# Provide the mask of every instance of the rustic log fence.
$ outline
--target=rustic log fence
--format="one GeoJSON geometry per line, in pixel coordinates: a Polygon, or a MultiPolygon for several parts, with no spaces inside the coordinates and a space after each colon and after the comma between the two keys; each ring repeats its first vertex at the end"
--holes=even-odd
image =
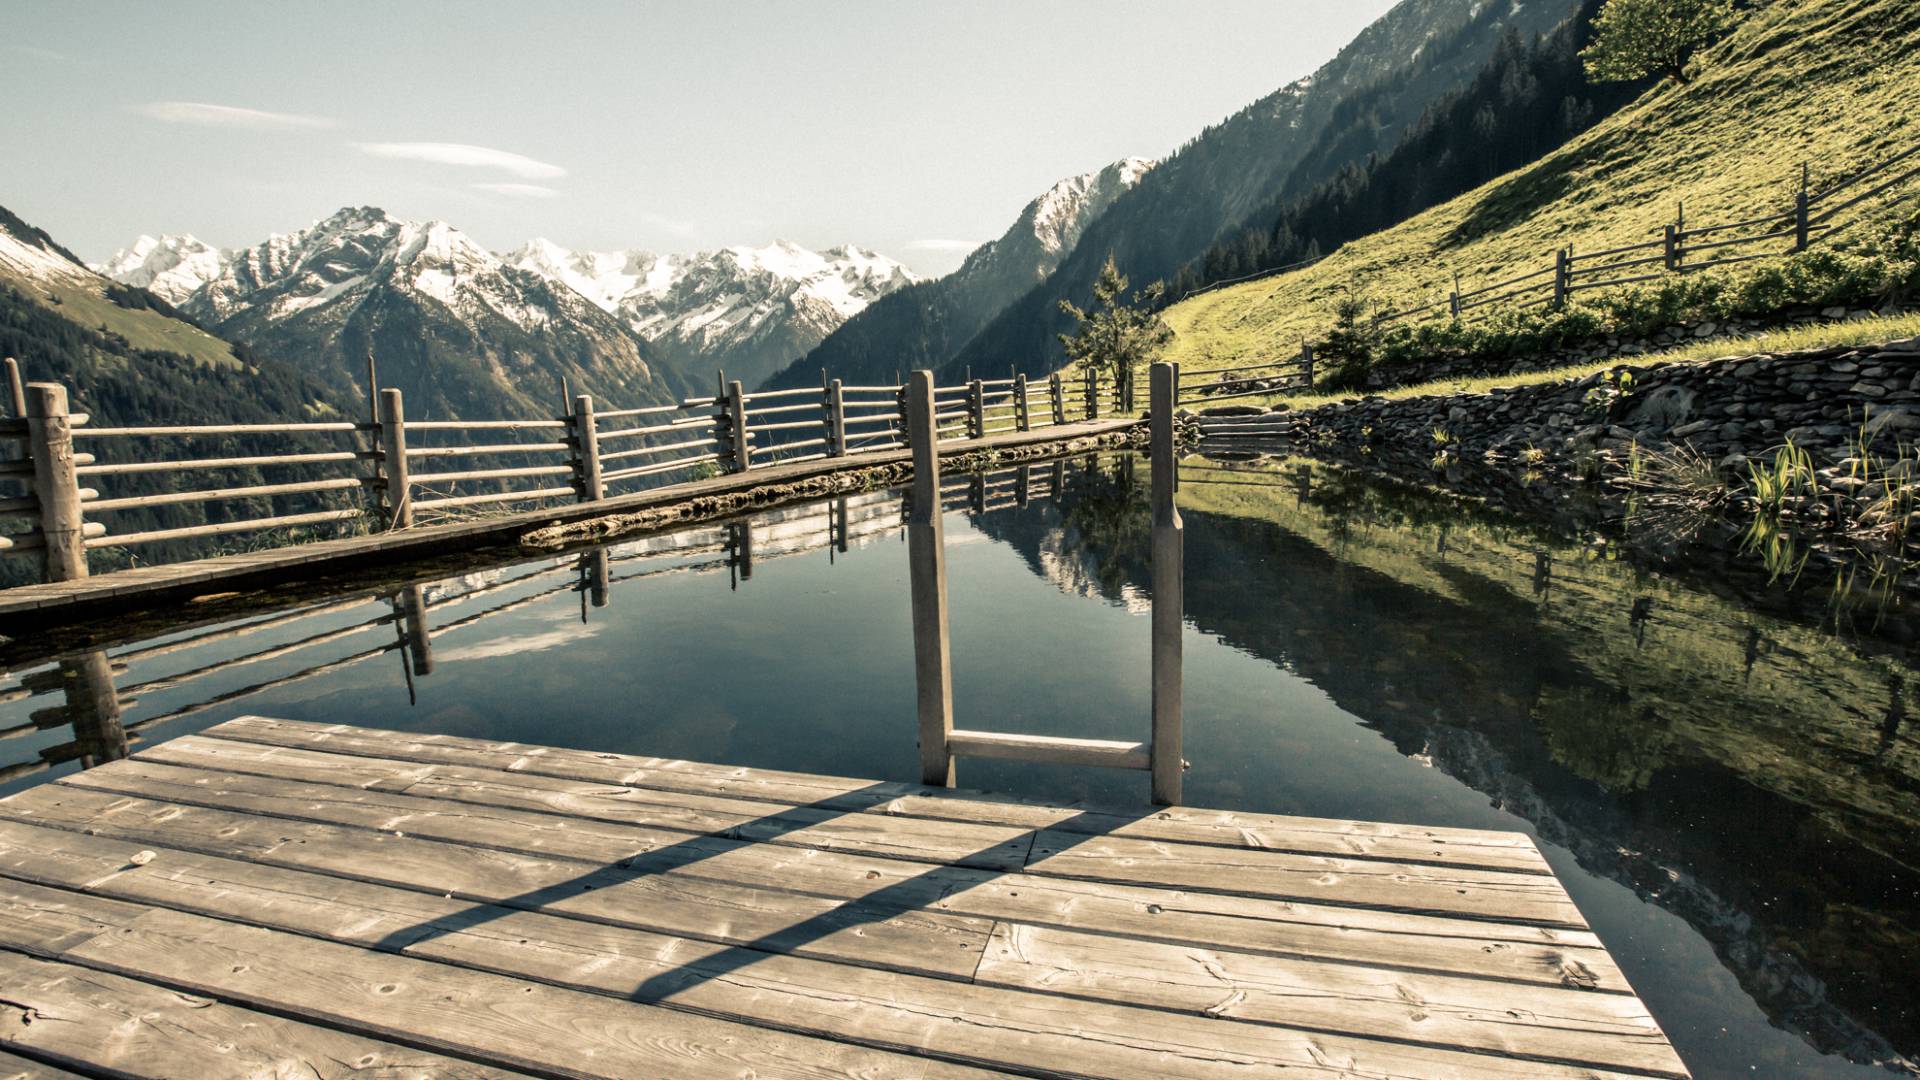
{"type": "MultiPolygon", "coordinates": [[[[1833,219],[1920,176],[1920,147],[1916,145],[1816,190],[1804,165],[1790,206],[1761,211],[1743,220],[1689,227],[1683,205],[1677,208],[1674,221],[1659,228],[1654,239],[1593,251],[1577,251],[1571,244],[1544,254],[1545,265],[1531,271],[1463,291],[1456,276],[1449,292],[1436,300],[1410,308],[1377,314],[1375,325],[1402,320],[1457,319],[1487,306],[1517,302],[1519,307],[1563,306],[1583,291],[1624,286],[1729,265],[1784,256],[1807,250],[1813,243],[1842,229],[1833,219]],[[1754,245],[1769,245],[1767,250],[1741,251],[1754,245]]],[[[1897,194],[1894,203],[1920,193],[1919,187],[1897,194]]]]}
{"type": "MultiPolygon", "coordinates": [[[[905,385],[849,385],[827,378],[821,388],[749,392],[720,373],[716,394],[657,406],[609,409],[588,394],[571,396],[562,415],[521,419],[410,419],[400,390],[387,388],[371,396],[368,421],[99,427],[71,409],[65,388],[50,382],[23,383],[18,362],[4,361],[13,417],[0,419],[0,557],[36,558],[47,581],[86,577],[89,552],[293,529],[295,543],[327,531],[402,529],[430,520],[560,501],[592,502],[657,484],[778,465],[893,450],[907,446],[905,385]],[[211,520],[169,527],[113,529],[116,514],[192,508],[211,520]],[[246,438],[259,452],[199,458],[170,448],[229,436],[246,438]],[[149,493],[119,489],[129,476],[179,488],[149,493]],[[272,475],[291,467],[322,475],[289,479],[272,475]],[[266,479],[234,481],[236,471],[266,479]]],[[[1003,379],[975,379],[934,389],[941,440],[975,439],[1112,415],[1121,403],[1093,374],[1035,384],[1016,372],[1003,379]]]]}

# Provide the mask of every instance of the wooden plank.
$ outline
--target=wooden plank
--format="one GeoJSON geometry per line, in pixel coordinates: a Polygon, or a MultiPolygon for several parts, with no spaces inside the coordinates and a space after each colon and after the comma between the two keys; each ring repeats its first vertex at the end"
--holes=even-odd
{"type": "Polygon", "coordinates": [[[256,816],[52,784],[30,789],[0,803],[0,817],[207,853],[532,910],[542,910],[696,939],[813,956],[862,966],[893,966],[948,978],[966,978],[978,963],[991,920],[916,909],[890,900],[850,903],[681,875],[654,874],[626,863],[544,858],[361,829],[256,816]]]}
{"type": "Polygon", "coordinates": [[[1036,835],[1028,867],[1029,873],[1125,884],[1144,884],[1194,891],[1285,900],[1305,900],[1573,928],[1585,927],[1583,918],[1554,877],[1461,868],[1440,868],[1264,851],[1165,845],[1150,841],[1082,835],[1052,829],[1036,835]]]}
{"type": "Polygon", "coordinates": [[[964,790],[842,778],[518,744],[242,717],[202,733],[223,740],[324,750],[331,753],[419,763],[447,764],[621,786],[745,798],[841,810],[873,810],[887,814],[1182,842],[1509,869],[1547,874],[1551,872],[1528,837],[1522,834],[1169,807],[1151,811],[1048,804],[964,790]]]}
{"type": "Polygon", "coordinates": [[[0,1080],[82,1080],[80,1074],[25,1058],[0,1050],[0,1080]]]}
{"type": "MultiPolygon", "coordinates": [[[[1249,1067],[1289,1071],[1300,1066],[1318,1072],[1321,1054],[1381,1075],[1577,1077],[1591,1072],[1306,1030],[1219,1023],[1211,1018],[1000,987],[972,986],[790,957],[772,957],[543,915],[493,909],[442,918],[409,939],[383,939],[406,954],[553,985],[647,1002],[880,1048],[904,1048],[954,1061],[1043,1075],[1146,1076],[1241,1076],[1249,1067]]],[[[140,867],[124,865],[125,849],[99,851],[91,871],[98,888],[169,873],[170,879],[245,920],[294,918],[308,931],[335,924],[364,939],[363,927],[389,916],[389,905],[373,897],[370,914],[355,923],[335,914],[316,916],[297,900],[308,895],[321,907],[343,907],[325,879],[237,863],[214,869],[201,863],[167,869],[178,858],[171,851],[140,867]],[[196,879],[210,874],[218,887],[199,887],[196,879]]],[[[139,887],[151,893],[160,886],[149,880],[139,887]]]]}
{"type": "MultiPolygon", "coordinates": [[[[119,925],[63,949],[57,959],[367,1036],[398,1040],[508,1068],[561,1076],[790,1077],[934,1077],[979,1075],[938,1062],[795,1035],[588,993],[155,907],[125,921],[102,913],[119,925]]],[[[0,882],[0,903],[57,892],[29,884],[0,882]]],[[[64,901],[79,909],[106,902],[67,892],[64,901]]],[[[114,904],[103,910],[117,913],[127,906],[114,904]]]]}
{"type": "Polygon", "coordinates": [[[1197,1016],[1344,1032],[1607,1068],[1627,1068],[1684,1077],[1686,1070],[1645,1007],[1636,997],[1566,988],[1523,987],[1488,980],[1416,974],[1361,966],[1315,963],[1238,953],[1227,948],[1197,949],[1002,922],[976,976],[977,982],[1182,1011],[1197,1016]]]}
{"type": "MultiPolygon", "coordinates": [[[[121,1076],[190,1077],[199,1080],[251,1080],[262,1077],[342,1078],[371,1075],[398,1080],[483,1080],[526,1075],[253,1011],[83,967],[0,951],[0,982],[7,1000],[0,1004],[0,1046],[32,1052],[79,1069],[106,1071],[121,1076]],[[12,1022],[17,1014],[60,1021],[12,1022]]],[[[65,1077],[77,1074],[42,1066],[45,1071],[11,1071],[10,1062],[22,1060],[0,1053],[0,1077],[65,1077]]]]}
{"type": "Polygon", "coordinates": [[[268,756],[241,745],[189,737],[154,748],[163,751],[144,760],[243,771],[256,775],[326,781],[329,774],[360,778],[365,787],[391,791],[407,790],[440,797],[466,793],[468,801],[612,821],[636,822],[688,834],[721,834],[737,839],[848,851],[991,869],[1016,869],[1024,863],[1032,831],[1017,827],[886,817],[777,803],[509,776],[496,771],[451,773],[397,764],[391,782],[376,775],[381,764],[323,755],[283,751],[268,756]]]}
{"type": "MultiPolygon", "coordinates": [[[[1283,852],[1176,845],[1045,830],[1035,838],[1029,872],[1127,884],[1135,883],[1286,899],[1306,899],[1574,927],[1585,925],[1557,882],[1548,876],[1299,855],[1283,852]]],[[[652,802],[626,788],[587,794],[559,792],[526,799],[526,790],[513,785],[489,785],[475,803],[511,798],[558,813],[576,815],[590,802],[599,815],[622,803],[633,820],[664,821],[671,827],[697,828],[705,820],[696,809],[692,826],[674,818],[691,812],[667,803],[652,802]]],[[[148,783],[170,783],[154,771],[162,766],[133,764],[130,768],[82,773],[68,782],[83,786],[103,786],[162,798],[196,800],[189,786],[226,785],[217,805],[238,805],[236,797],[272,798],[271,790],[207,777],[180,777],[171,788],[130,787],[133,775],[142,775],[148,783]]],[[[794,818],[804,831],[823,811],[771,808],[760,818],[727,817],[707,826],[736,839],[753,839],[752,833],[781,835],[787,828],[782,818],[794,818]]],[[[472,786],[464,781],[442,781],[430,775],[404,788],[408,793],[439,794],[472,786]]],[[[853,813],[845,820],[865,823],[883,837],[888,817],[853,813]]],[[[343,796],[302,790],[300,798],[342,804],[343,796]]],[[[377,827],[402,828],[401,819],[377,827]]],[[[281,806],[268,812],[295,813],[281,806]]]]}
{"type": "Polygon", "coordinates": [[[953,755],[992,758],[1028,762],[1144,770],[1149,767],[1148,747],[1144,743],[1034,735],[999,733],[954,729],[947,740],[948,749],[953,755]]]}
{"type": "MultiPolygon", "coordinates": [[[[654,888],[636,903],[625,900],[630,883],[608,894],[605,887],[548,903],[590,917],[687,933],[694,923],[668,921],[680,908],[651,909],[656,893],[731,903],[721,885],[806,895],[844,903],[879,900],[987,920],[1001,918],[1202,946],[1230,939],[1249,951],[1483,975],[1545,985],[1577,985],[1624,992],[1627,983],[1592,933],[1200,894],[991,872],[707,837],[686,840],[663,850],[630,856],[619,864],[654,888]],[[650,921],[631,922],[644,909],[650,921]],[[695,885],[672,890],[689,877],[695,885]]],[[[476,807],[448,804],[449,815],[431,815],[432,803],[400,805],[410,840],[454,840],[485,834],[507,849],[540,847],[543,852],[609,863],[619,850],[647,851],[649,841],[639,832],[617,832],[610,839],[577,823],[551,841],[476,807]]],[[[376,858],[322,861],[297,843],[286,843],[277,857],[299,866],[438,891],[457,887],[474,896],[469,862],[441,847],[392,843],[369,848],[376,858]]],[[[287,841],[286,830],[241,819],[225,834],[228,818],[153,809],[160,821],[139,836],[170,844],[184,843],[190,826],[202,850],[250,857],[257,848],[287,841]]],[[[539,891],[553,878],[530,871],[520,888],[539,891]]],[[[90,828],[82,811],[54,818],[72,828],[90,828]]],[[[114,774],[119,765],[85,774],[91,784],[114,774]]],[[[839,942],[830,937],[815,944],[828,956],[839,942]]],[[[763,947],[780,948],[777,937],[763,947]]]]}

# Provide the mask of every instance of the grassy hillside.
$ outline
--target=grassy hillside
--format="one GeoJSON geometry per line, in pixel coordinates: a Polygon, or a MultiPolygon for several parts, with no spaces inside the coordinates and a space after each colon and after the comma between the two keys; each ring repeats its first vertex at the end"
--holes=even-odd
{"type": "MultiPolygon", "coordinates": [[[[161,301],[142,290],[125,288],[87,270],[80,260],[45,233],[0,207],[0,230],[9,245],[0,261],[0,283],[47,307],[78,326],[115,335],[132,351],[160,351],[184,356],[203,366],[238,371],[247,366],[235,356],[230,343],[181,319],[161,301]]],[[[24,355],[19,358],[30,363],[33,357],[24,355]]]]}
{"type": "Polygon", "coordinates": [[[1774,0],[1746,13],[1736,33],[1703,55],[1703,74],[1687,87],[1664,83],[1553,154],[1394,227],[1348,245],[1308,270],[1219,289],[1174,306],[1165,315],[1177,334],[1169,355],[1192,372],[1283,358],[1332,324],[1334,304],[1350,289],[1384,307],[1408,307],[1443,295],[1452,272],[1461,273],[1464,287],[1538,269],[1551,249],[1566,244],[1588,250],[1644,241],[1673,219],[1676,202],[1684,201],[1689,223],[1730,222],[1789,207],[1802,160],[1812,164],[1815,187],[1912,145],[1920,134],[1914,87],[1920,85],[1920,7],[1909,0],[1774,0]]]}

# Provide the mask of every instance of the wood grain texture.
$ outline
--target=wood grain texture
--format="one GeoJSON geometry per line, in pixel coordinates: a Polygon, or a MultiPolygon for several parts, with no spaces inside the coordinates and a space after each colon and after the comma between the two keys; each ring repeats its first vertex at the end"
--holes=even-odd
{"type": "MultiPolygon", "coordinates": [[[[235,1062],[274,1025],[368,1046],[550,1076],[923,1076],[1530,1078],[1685,1077],[1684,1066],[1526,836],[1200,810],[1065,806],[909,785],[247,718],[0,800],[0,969],[81,971],[31,984],[93,995],[85,1028],[118,1031],[146,994],[217,998],[239,1032],[235,1062]]],[[[153,1032],[152,1069],[130,1057],[71,1062],[83,1074],[175,1075],[172,1061],[229,1019],[153,1032]]],[[[403,1076],[422,1063],[409,1057],[368,1071],[403,1076]]],[[[31,1045],[26,1056],[67,1066],[63,1051],[31,1045]]]]}
{"type": "Polygon", "coordinates": [[[965,978],[976,967],[992,921],[898,903],[856,904],[690,877],[652,874],[629,866],[584,864],[338,826],[276,819],[54,785],[33,789],[0,804],[0,817],[211,854],[532,910],[541,910],[721,943],[811,955],[860,966],[891,966],[952,978],[965,978]]]}
{"type": "Polygon", "coordinates": [[[0,1080],[83,1080],[79,1074],[0,1050],[0,1080]]]}
{"type": "Polygon", "coordinates": [[[869,810],[885,814],[1179,842],[1520,870],[1546,874],[1552,872],[1524,834],[1171,807],[1129,809],[1040,803],[987,793],[730,766],[331,725],[303,724],[245,716],[210,729],[205,735],[220,740],[314,749],[412,764],[442,764],[616,786],[717,795],[838,810],[869,810]]]}
{"type": "MultiPolygon", "coordinates": [[[[244,1009],[210,999],[79,966],[0,951],[0,983],[6,1000],[0,1004],[0,1047],[31,1052],[76,1068],[124,1075],[193,1078],[197,1080],[253,1080],[260,1077],[313,1078],[379,1077],[383,1080],[497,1080],[527,1075],[244,1009]]],[[[68,1077],[76,1074],[40,1065],[41,1071],[14,1071],[9,1063],[23,1060],[0,1052],[0,1077],[68,1077]]]]}
{"type": "MultiPolygon", "coordinates": [[[[1312,1027],[1286,1030],[1200,1021],[1176,1011],[1073,998],[1016,986],[950,984],[920,976],[861,970],[795,957],[738,955],[738,950],[523,911],[471,911],[434,915],[410,937],[382,936],[381,947],[470,969],[761,1025],[878,1049],[911,1049],[953,1062],[1045,1075],[1224,1077],[1252,1069],[1331,1076],[1313,1056],[1330,1053],[1360,1075],[1465,1076],[1571,1078],[1595,1074],[1551,1063],[1464,1054],[1448,1047],[1406,1046],[1312,1027]]],[[[425,901],[364,885],[350,901],[337,896],[324,877],[164,851],[145,866],[124,865],[125,846],[83,837],[93,866],[80,869],[70,847],[63,858],[97,889],[142,894],[161,903],[210,904],[228,918],[366,945],[370,929],[425,901]]]]}

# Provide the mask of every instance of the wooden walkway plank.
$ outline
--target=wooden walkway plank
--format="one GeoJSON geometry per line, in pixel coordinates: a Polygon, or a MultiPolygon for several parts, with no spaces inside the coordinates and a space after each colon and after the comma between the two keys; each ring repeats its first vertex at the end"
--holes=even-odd
{"type": "MultiPolygon", "coordinates": [[[[773,1027],[881,1048],[909,1048],[959,1062],[1047,1075],[1228,1077],[1251,1067],[1319,1072],[1319,1064],[1260,1027],[1186,1022],[1165,1012],[989,986],[958,986],[916,976],[874,971],[852,972],[831,963],[790,957],[739,957],[738,951],[619,928],[522,912],[496,910],[436,919],[433,930],[408,939],[385,938],[389,947],[469,968],[728,1018],[755,1020],[773,1027]]],[[[171,889],[193,904],[214,904],[230,916],[273,927],[292,919],[304,933],[333,926],[366,940],[357,927],[384,919],[392,908],[378,887],[364,886],[356,902],[369,901],[374,914],[355,920],[325,878],[169,852],[141,867],[124,863],[126,846],[83,840],[100,849],[78,876],[90,877],[96,888],[140,890],[155,896],[171,889]],[[297,898],[334,911],[316,917],[297,898]],[[217,885],[194,884],[208,874],[217,885]]],[[[1486,1059],[1448,1049],[1383,1043],[1334,1031],[1289,1032],[1371,1075],[1404,1075],[1573,1078],[1595,1074],[1550,1063],[1486,1059]]],[[[1364,1026],[1369,1019],[1363,1003],[1345,1025],[1364,1026]]]]}
{"type": "Polygon", "coordinates": [[[606,785],[705,794],[781,803],[1037,829],[1056,828],[1144,839],[1442,863],[1551,873],[1530,839],[1523,834],[1170,807],[1130,813],[1119,809],[1046,804],[984,793],[893,782],[871,783],[840,778],[652,758],[331,725],[297,724],[251,716],[229,721],[202,733],[221,740],[310,749],[413,763],[458,766],[606,785]]]}
{"type": "MultiPolygon", "coordinates": [[[[930,1060],[803,1036],[502,976],[159,908],[147,908],[130,920],[120,914],[128,907],[69,892],[60,901],[113,927],[68,945],[51,958],[301,1019],[365,1037],[397,1039],[511,1069],[581,1077],[673,1076],[693,1078],[786,1077],[822,1080],[831,1077],[956,1077],[980,1075],[977,1071],[930,1060]]],[[[50,903],[45,887],[0,880],[0,901],[50,903]]]]}
{"type": "Polygon", "coordinates": [[[1237,850],[1108,837],[1090,837],[1053,830],[1036,836],[1027,869],[1029,873],[1126,884],[1146,884],[1184,890],[1276,899],[1362,905],[1378,909],[1458,915],[1481,919],[1584,929],[1584,919],[1553,877],[1459,868],[1440,868],[1252,850],[1237,850]]]}
{"type": "Polygon", "coordinates": [[[146,760],[325,782],[328,776],[351,777],[355,786],[477,803],[494,807],[535,810],[566,817],[646,824],[655,829],[843,851],[856,851],[926,862],[1014,870],[1025,862],[1032,831],[1012,827],[925,820],[899,821],[880,816],[798,806],[649,791],[464,770],[469,775],[446,777],[443,770],[392,762],[390,776],[381,778],[379,761],[285,750],[266,754],[247,746],[190,736],[156,746],[146,760]]]}
{"type": "Polygon", "coordinates": [[[79,1074],[24,1058],[0,1049],[0,1080],[84,1080],[79,1074]]]}
{"type": "Polygon", "coordinates": [[[235,858],[533,910],[542,910],[718,943],[792,952],[863,966],[897,967],[955,979],[970,976],[986,943],[992,920],[918,909],[914,904],[853,904],[690,877],[652,874],[615,865],[586,865],[348,827],[255,816],[54,784],[28,790],[0,803],[0,817],[235,858]]]}
{"type": "MultiPolygon", "coordinates": [[[[0,1006],[0,1046],[34,1053],[82,1069],[123,1075],[192,1078],[199,1080],[254,1080],[261,1077],[310,1077],[319,1080],[373,1076],[398,1080],[500,1080],[527,1075],[268,1015],[108,973],[0,950],[0,985],[7,1000],[0,1006]]],[[[40,1065],[41,1071],[13,1071],[11,1064],[22,1060],[0,1051],[0,1077],[70,1077],[76,1074],[40,1065]]]]}
{"type": "MultiPolygon", "coordinates": [[[[247,809],[309,820],[403,829],[410,838],[485,844],[510,851],[602,862],[618,861],[635,874],[694,878],[756,890],[792,891],[830,899],[857,901],[879,894],[896,907],[905,903],[980,919],[1012,918],[1043,925],[1090,928],[1163,940],[1208,943],[1230,933],[1246,950],[1496,976],[1549,985],[1577,984],[1624,990],[1624,980],[1590,933],[1270,902],[985,872],[710,838],[687,839],[652,855],[662,835],[639,827],[566,820],[398,795],[369,796],[356,787],[328,790],[300,781],[274,781],[242,774],[212,774],[146,764],[150,751],[121,767],[77,775],[69,783],[211,808],[247,809]],[[148,776],[172,772],[180,778],[163,789],[150,785],[148,776]],[[370,809],[352,804],[356,797],[382,800],[370,809]]],[[[445,859],[383,859],[383,880],[433,889],[462,878],[421,877],[445,859]]],[[[258,829],[243,822],[219,841],[225,851],[258,829]]],[[[378,776],[343,767],[336,777],[357,784],[378,776]]],[[[333,872],[371,873],[370,864],[333,872]]],[[[266,839],[277,842],[283,834],[269,829],[266,839]]],[[[624,917],[638,918],[636,905],[624,917]]]]}
{"type": "Polygon", "coordinates": [[[1632,1067],[1664,1075],[1685,1076],[1685,1070],[1643,1004],[1631,995],[1597,994],[1582,989],[1527,987],[1507,983],[1273,958],[1233,951],[1230,946],[1205,950],[1001,922],[975,979],[980,982],[1108,1001],[1150,1005],[1204,1016],[1365,1034],[1604,1067],[1632,1067]]]}

